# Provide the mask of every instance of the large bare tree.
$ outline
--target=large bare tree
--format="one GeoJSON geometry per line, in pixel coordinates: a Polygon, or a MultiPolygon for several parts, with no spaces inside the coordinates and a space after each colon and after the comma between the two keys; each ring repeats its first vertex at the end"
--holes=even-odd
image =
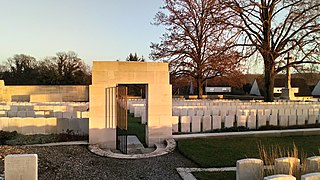
{"type": "Polygon", "coordinates": [[[259,54],[264,66],[265,101],[273,101],[274,78],[276,74],[284,70],[287,66],[296,67],[305,63],[318,64],[320,60],[319,58],[320,46],[320,0],[220,0],[219,5],[215,7],[221,11],[219,20],[235,30],[231,41],[234,41],[234,37],[237,37],[237,46],[243,47],[243,51],[248,57],[256,53],[259,54]],[[294,57],[288,65],[284,60],[285,56],[290,52],[294,57]]]}
{"type": "Polygon", "coordinates": [[[166,27],[166,32],[162,37],[160,43],[152,43],[151,45],[152,51],[150,57],[155,60],[160,60],[169,62],[170,70],[173,76],[182,78],[191,77],[197,82],[198,94],[198,98],[202,98],[203,92],[203,85],[206,80],[232,73],[239,66],[239,54],[232,49],[225,50],[226,45],[230,46],[231,42],[225,40],[230,37],[225,33],[228,33],[222,24],[218,24],[214,15],[213,14],[219,13],[220,9],[214,9],[215,1],[203,0],[164,0],[165,4],[162,8],[163,11],[158,12],[155,17],[155,25],[162,25],[166,27]]]}

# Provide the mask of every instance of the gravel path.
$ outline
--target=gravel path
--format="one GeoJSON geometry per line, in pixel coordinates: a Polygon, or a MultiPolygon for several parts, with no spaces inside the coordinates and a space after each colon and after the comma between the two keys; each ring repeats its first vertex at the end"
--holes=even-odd
{"type": "Polygon", "coordinates": [[[0,164],[0,174],[3,173],[3,160],[5,155],[15,153],[34,153],[38,154],[39,160],[39,180],[64,179],[94,179],[129,180],[142,179],[140,180],[153,179],[157,180],[160,179],[164,179],[168,180],[173,179],[181,179],[176,170],[177,167],[198,167],[196,165],[184,157],[176,151],[165,155],[153,158],[134,160],[126,160],[103,157],[98,156],[90,152],[87,148],[88,147],[83,145],[79,146],[63,146],[41,147],[8,146],[0,146],[0,157],[2,160],[0,164]]]}

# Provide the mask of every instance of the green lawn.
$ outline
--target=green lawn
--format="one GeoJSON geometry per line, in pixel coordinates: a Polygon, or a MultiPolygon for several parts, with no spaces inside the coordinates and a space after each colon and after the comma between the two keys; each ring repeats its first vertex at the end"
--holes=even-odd
{"type": "Polygon", "coordinates": [[[135,118],[132,113],[128,113],[128,135],[136,135],[142,144],[145,144],[145,124],[141,124],[141,118],[135,118]]]}
{"type": "Polygon", "coordinates": [[[258,147],[259,142],[267,148],[273,146],[279,146],[284,148],[288,148],[292,149],[294,142],[300,152],[304,152],[306,156],[319,155],[320,141],[320,136],[292,136],[290,137],[246,137],[248,138],[240,137],[218,138],[206,138],[184,139],[178,140],[178,149],[182,154],[196,163],[201,167],[236,167],[236,161],[245,158],[259,158],[258,147]]]}

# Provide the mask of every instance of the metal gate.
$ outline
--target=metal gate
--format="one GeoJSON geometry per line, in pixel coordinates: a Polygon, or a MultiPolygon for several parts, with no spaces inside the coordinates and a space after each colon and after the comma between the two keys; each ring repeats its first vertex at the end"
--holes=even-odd
{"type": "Polygon", "coordinates": [[[128,91],[126,86],[117,86],[116,89],[116,115],[117,119],[116,140],[116,148],[122,152],[122,153],[127,154],[127,135],[128,125],[127,106],[127,93],[128,91]]]}

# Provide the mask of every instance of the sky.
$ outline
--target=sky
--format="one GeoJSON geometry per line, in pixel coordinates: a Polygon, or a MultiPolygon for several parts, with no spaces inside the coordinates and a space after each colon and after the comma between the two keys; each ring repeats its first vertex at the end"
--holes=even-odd
{"type": "Polygon", "coordinates": [[[75,51],[90,67],[93,60],[124,60],[131,53],[135,53],[149,61],[150,48],[151,42],[160,42],[160,38],[164,31],[164,27],[152,25],[151,24],[155,15],[163,4],[163,0],[0,0],[0,63],[4,62],[10,57],[16,54],[26,54],[34,57],[40,60],[48,56],[53,56],[58,52],[75,51]]]}

